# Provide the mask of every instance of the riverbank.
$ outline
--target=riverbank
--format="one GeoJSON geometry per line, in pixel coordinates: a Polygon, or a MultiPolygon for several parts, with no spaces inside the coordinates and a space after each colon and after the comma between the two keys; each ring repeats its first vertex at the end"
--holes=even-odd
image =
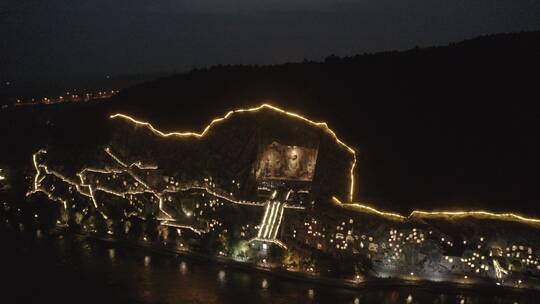
{"type": "Polygon", "coordinates": [[[378,280],[355,285],[314,277],[306,277],[296,273],[286,273],[255,268],[249,265],[193,254],[164,249],[160,244],[130,242],[68,232],[61,229],[48,230],[32,225],[20,225],[15,221],[0,225],[0,237],[8,246],[2,250],[3,273],[9,282],[3,287],[9,303],[32,303],[43,302],[68,303],[157,303],[170,304],[175,303],[236,304],[240,302],[257,303],[330,303],[334,304],[367,303],[434,303],[445,304],[454,303],[481,304],[504,303],[534,304],[537,292],[523,289],[493,288],[424,282],[406,282],[394,279],[378,280]]]}
{"type": "MultiPolygon", "coordinates": [[[[540,290],[532,288],[518,288],[510,286],[500,285],[494,285],[490,280],[477,280],[473,283],[463,284],[456,283],[449,281],[432,281],[419,278],[412,280],[405,280],[391,277],[387,278],[380,278],[372,277],[365,279],[360,282],[353,282],[348,280],[325,277],[317,274],[313,274],[261,267],[257,265],[249,263],[236,261],[229,258],[205,255],[189,251],[178,250],[159,244],[148,242],[136,242],[120,239],[116,239],[110,236],[105,237],[89,234],[79,234],[77,236],[86,238],[90,240],[118,246],[139,248],[157,254],[169,256],[178,256],[192,260],[196,260],[202,262],[209,262],[228,267],[248,271],[252,271],[271,275],[279,278],[283,278],[335,287],[344,288],[355,290],[371,288],[376,288],[389,289],[397,287],[411,287],[442,291],[453,290],[457,292],[472,292],[481,293],[488,292],[492,294],[525,293],[538,293],[540,296],[540,290]]],[[[70,234],[62,229],[56,229],[55,233],[70,234]]]]}

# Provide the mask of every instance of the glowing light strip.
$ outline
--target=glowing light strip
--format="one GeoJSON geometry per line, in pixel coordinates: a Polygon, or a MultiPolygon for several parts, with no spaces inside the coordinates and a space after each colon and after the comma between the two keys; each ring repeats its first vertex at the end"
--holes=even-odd
{"type": "Polygon", "coordinates": [[[285,200],[286,201],[288,201],[289,198],[291,193],[293,192],[293,190],[289,190],[286,195],[285,200]]]}
{"type": "Polygon", "coordinates": [[[414,210],[408,217],[466,217],[470,216],[482,218],[486,217],[488,218],[501,219],[505,220],[523,222],[531,224],[540,224],[540,219],[533,218],[529,218],[519,215],[512,213],[494,213],[486,211],[454,211],[456,212],[449,211],[429,212],[418,210],[414,210]]]}
{"type": "Polygon", "coordinates": [[[206,233],[206,231],[199,230],[192,227],[192,226],[176,224],[174,223],[169,223],[169,222],[165,220],[165,221],[161,223],[161,225],[173,227],[182,229],[186,229],[190,230],[199,235],[201,235],[204,233],[206,233]]]}
{"type": "Polygon", "coordinates": [[[332,201],[341,207],[358,211],[375,214],[378,215],[395,220],[402,220],[406,219],[406,217],[396,213],[393,213],[380,211],[372,207],[365,205],[357,203],[349,203],[345,204],[335,197],[332,197],[332,201]]]}
{"type": "Polygon", "coordinates": [[[269,203],[265,209],[265,215],[264,213],[263,219],[260,225],[258,233],[258,237],[261,237],[263,227],[264,227],[268,213],[270,208],[270,204],[269,203]]]}
{"type": "Polygon", "coordinates": [[[279,206],[280,204],[276,202],[274,202],[273,205],[272,215],[271,216],[268,223],[267,224],[267,228],[265,233],[264,236],[265,239],[270,238],[273,229],[275,224],[277,214],[279,213],[279,206]]]}
{"type": "Polygon", "coordinates": [[[499,280],[500,279],[503,277],[503,273],[505,275],[508,275],[508,271],[503,268],[496,259],[493,259],[493,264],[496,271],[496,276],[499,280]]]}
{"type": "Polygon", "coordinates": [[[102,215],[105,220],[109,219],[108,218],[99,208],[96,200],[93,193],[92,188],[90,185],[88,186],[91,198],[92,201],[97,211],[102,215]]]}
{"type": "MultiPolygon", "coordinates": [[[[245,201],[236,201],[232,199],[222,195],[216,192],[211,190],[207,187],[196,186],[192,186],[192,187],[181,188],[181,191],[187,191],[195,189],[203,190],[209,194],[227,201],[233,203],[243,205],[259,206],[263,206],[266,204],[264,203],[245,201]]],[[[178,192],[176,191],[164,190],[166,191],[164,192],[178,192]]]]}
{"type": "Polygon", "coordinates": [[[26,196],[27,196],[40,192],[44,193],[50,199],[54,201],[56,201],[62,204],[65,210],[66,208],[67,210],[67,202],[61,198],[54,197],[52,194],[44,189],[40,189],[38,185],[44,178],[44,177],[40,179],[39,176],[41,174],[40,167],[37,161],[37,157],[39,154],[46,153],[46,151],[44,150],[40,150],[34,154],[32,158],[33,160],[34,167],[36,171],[36,175],[34,179],[34,189],[33,189],[26,194],[26,196]]]}
{"type": "Polygon", "coordinates": [[[292,205],[284,204],[283,208],[291,209],[304,210],[305,210],[305,207],[296,205],[292,205]]]}
{"type": "Polygon", "coordinates": [[[281,207],[281,203],[277,202],[276,205],[276,210],[273,218],[271,224],[269,232],[268,230],[267,238],[271,238],[272,233],[276,227],[276,223],[278,216],[279,213],[282,208],[281,207]]]}
{"type": "Polygon", "coordinates": [[[270,232],[269,230],[267,238],[272,238],[273,232],[277,227],[276,226],[279,217],[280,211],[282,208],[281,203],[278,202],[276,206],[276,210],[275,214],[271,223],[270,232]]]}
{"type": "Polygon", "coordinates": [[[274,202],[270,203],[270,214],[267,220],[263,225],[264,225],[263,227],[264,229],[262,234],[262,238],[265,239],[267,238],[268,230],[271,227],[272,219],[274,216],[276,204],[277,203],[274,202]]]}
{"type": "Polygon", "coordinates": [[[335,197],[333,197],[332,201],[341,207],[378,215],[395,220],[405,220],[417,217],[420,218],[453,217],[462,217],[489,218],[510,221],[514,221],[529,224],[540,225],[540,219],[534,218],[529,218],[512,213],[496,213],[485,211],[431,211],[413,210],[407,217],[399,214],[381,211],[369,206],[357,203],[348,203],[344,204],[335,197]]]}
{"type": "Polygon", "coordinates": [[[296,113],[290,112],[284,110],[269,104],[263,104],[259,106],[251,108],[234,110],[227,112],[225,116],[213,119],[203,130],[201,133],[191,132],[172,132],[166,133],[156,129],[151,123],[137,120],[125,114],[118,113],[110,116],[111,119],[120,118],[131,122],[137,125],[143,126],[147,128],[153,133],[162,137],[169,137],[173,136],[182,137],[193,137],[200,138],[206,135],[209,130],[216,124],[230,118],[234,113],[257,112],[263,109],[269,109],[277,112],[303,121],[311,125],[321,128],[333,137],[336,142],[354,156],[350,171],[350,178],[349,201],[353,202],[354,194],[354,170],[357,162],[356,155],[356,151],[339,139],[334,131],[328,127],[327,122],[316,122],[296,113]]]}
{"type": "Polygon", "coordinates": [[[276,239],[283,216],[284,211],[284,207],[280,208],[280,213],[279,220],[274,231],[274,233],[272,237],[272,239],[276,239]]]}
{"type": "Polygon", "coordinates": [[[276,239],[271,240],[269,239],[251,238],[253,239],[248,240],[248,243],[250,243],[255,241],[259,241],[265,243],[272,243],[277,245],[282,248],[287,249],[287,246],[283,243],[280,241],[276,239]]]}
{"type": "Polygon", "coordinates": [[[36,174],[34,178],[34,190],[37,190],[38,188],[39,181],[38,180],[40,174],[39,165],[38,167],[37,157],[38,155],[44,153],[48,153],[44,150],[39,150],[38,152],[34,153],[32,157],[33,161],[33,164],[36,171],[36,174]]]}
{"type": "Polygon", "coordinates": [[[109,147],[106,147],[104,150],[110,157],[123,167],[128,167],[128,165],[122,161],[111,152],[109,147]]]}
{"type": "Polygon", "coordinates": [[[107,154],[123,167],[128,168],[136,167],[143,170],[153,170],[158,169],[158,167],[154,165],[143,165],[140,161],[130,164],[129,166],[118,158],[118,157],[111,152],[110,147],[107,147],[104,149],[107,154]]]}
{"type": "Polygon", "coordinates": [[[81,173],[82,174],[86,172],[90,172],[97,173],[105,174],[118,173],[116,174],[124,173],[124,171],[112,169],[106,170],[94,168],[86,168],[82,170],[81,173]]]}
{"type": "Polygon", "coordinates": [[[274,241],[277,235],[283,216],[285,204],[278,202],[268,202],[265,209],[265,213],[261,222],[258,233],[256,239],[270,241],[274,241]]]}

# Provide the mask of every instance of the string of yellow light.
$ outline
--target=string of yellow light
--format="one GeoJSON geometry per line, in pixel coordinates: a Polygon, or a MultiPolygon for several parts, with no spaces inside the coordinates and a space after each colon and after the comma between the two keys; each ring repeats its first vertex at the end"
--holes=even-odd
{"type": "Polygon", "coordinates": [[[342,203],[337,197],[332,197],[332,202],[341,207],[344,208],[377,215],[393,220],[403,221],[408,219],[417,218],[456,218],[471,217],[483,219],[494,219],[519,222],[534,225],[540,225],[540,219],[527,217],[513,213],[496,213],[482,210],[466,211],[432,211],[414,210],[407,216],[396,213],[381,211],[367,205],[359,203],[342,203]]]}
{"type": "Polygon", "coordinates": [[[331,201],[340,207],[353,210],[377,215],[394,220],[399,220],[401,221],[406,219],[407,217],[404,216],[396,213],[387,212],[378,210],[370,206],[358,203],[342,203],[338,198],[334,197],[333,196],[331,201]]]}
{"type": "Polygon", "coordinates": [[[317,122],[309,119],[299,114],[287,111],[269,104],[263,104],[259,106],[250,108],[232,110],[228,112],[222,117],[215,118],[205,127],[201,133],[193,132],[192,131],[182,132],[175,131],[166,133],[155,128],[151,123],[138,120],[128,115],[119,113],[110,116],[111,119],[120,118],[128,121],[137,125],[145,127],[155,134],[162,137],[193,137],[200,138],[206,135],[209,130],[216,124],[225,120],[226,120],[236,113],[255,112],[265,109],[269,109],[293,118],[299,119],[311,125],[321,128],[333,137],[333,138],[339,145],[343,147],[352,155],[353,159],[350,170],[350,177],[349,200],[353,202],[354,196],[354,191],[355,183],[354,172],[356,164],[356,151],[341,140],[331,128],[329,128],[326,122],[317,122]]]}

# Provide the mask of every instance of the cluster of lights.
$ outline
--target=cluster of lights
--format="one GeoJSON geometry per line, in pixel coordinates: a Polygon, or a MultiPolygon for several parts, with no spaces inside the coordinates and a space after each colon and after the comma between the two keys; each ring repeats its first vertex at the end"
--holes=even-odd
{"type": "Polygon", "coordinates": [[[414,227],[411,231],[403,230],[399,231],[396,229],[391,229],[389,232],[388,245],[388,249],[392,252],[389,259],[395,260],[399,260],[402,256],[404,247],[409,244],[416,245],[422,244],[425,240],[425,234],[421,231],[414,227]]]}
{"type": "Polygon", "coordinates": [[[403,221],[415,218],[462,218],[471,217],[481,219],[492,219],[519,222],[525,224],[533,225],[537,226],[540,225],[540,219],[526,217],[512,213],[496,213],[485,211],[430,211],[414,210],[407,216],[402,215],[395,213],[381,211],[367,205],[356,203],[343,203],[336,197],[332,197],[332,202],[339,206],[344,208],[377,215],[393,220],[403,221]]]}
{"type": "MultiPolygon", "coordinates": [[[[471,256],[467,258],[461,258],[461,262],[465,264],[471,271],[477,274],[478,274],[482,271],[487,272],[491,269],[490,268],[487,261],[485,256],[478,252],[472,252],[472,256],[471,256]]],[[[493,260],[493,264],[498,263],[494,258],[493,260]]],[[[499,276],[496,277],[499,278],[499,276]]]]}
{"type": "Polygon", "coordinates": [[[359,234],[355,232],[357,228],[353,218],[344,219],[333,225],[328,226],[323,224],[321,221],[313,217],[308,217],[303,223],[303,229],[293,227],[292,232],[292,239],[297,238],[297,235],[300,236],[301,242],[307,245],[314,245],[318,250],[327,251],[337,250],[341,251],[352,250],[353,253],[365,247],[371,251],[375,252],[379,249],[379,244],[373,243],[375,237],[364,234],[359,234]]]}
{"type": "MultiPolygon", "coordinates": [[[[314,218],[304,221],[304,225],[307,229],[307,237],[304,238],[306,244],[309,244],[310,238],[316,243],[317,249],[323,249],[324,240],[326,237],[325,233],[326,229],[321,223],[314,218]]],[[[293,238],[296,238],[297,230],[293,228],[293,238]]]]}
{"type": "Polygon", "coordinates": [[[19,106],[24,105],[49,104],[55,104],[71,102],[84,102],[101,100],[109,98],[119,93],[119,90],[106,90],[102,91],[88,93],[80,94],[69,92],[65,92],[65,94],[57,97],[32,98],[28,100],[24,100],[17,97],[15,105],[19,106]]]}
{"type": "Polygon", "coordinates": [[[540,264],[538,258],[533,257],[533,251],[531,247],[527,247],[522,245],[512,245],[511,247],[507,247],[506,250],[506,257],[508,258],[512,258],[518,260],[522,263],[527,265],[536,265],[540,264]]]}
{"type": "MultiPolygon", "coordinates": [[[[448,236],[431,230],[424,230],[416,228],[398,229],[391,228],[388,232],[388,237],[375,240],[374,237],[358,233],[352,219],[341,219],[334,229],[327,230],[320,220],[310,216],[304,220],[302,227],[292,227],[291,232],[293,239],[300,235],[300,243],[311,246],[325,252],[334,254],[338,251],[351,250],[352,254],[359,254],[362,249],[367,249],[368,256],[377,260],[384,261],[384,271],[394,271],[398,265],[398,261],[406,262],[405,256],[417,252],[421,248],[413,249],[417,247],[423,247],[425,242],[436,243],[453,248],[456,242],[448,236]]],[[[484,236],[480,236],[476,242],[463,240],[463,244],[472,249],[467,249],[461,257],[445,255],[440,263],[448,265],[449,276],[458,274],[465,275],[466,281],[471,276],[479,277],[493,275],[496,279],[500,280],[509,274],[516,262],[522,267],[534,267],[539,270],[538,258],[534,256],[532,248],[522,245],[513,245],[506,248],[507,253],[492,254],[498,247],[488,247],[484,236]],[[500,264],[501,258],[507,258],[508,268],[506,269],[500,264]],[[463,267],[456,267],[460,261],[463,267]]],[[[411,272],[407,279],[416,279],[415,275],[411,272]]],[[[522,286],[523,282],[521,279],[517,281],[516,286],[522,286]]]]}

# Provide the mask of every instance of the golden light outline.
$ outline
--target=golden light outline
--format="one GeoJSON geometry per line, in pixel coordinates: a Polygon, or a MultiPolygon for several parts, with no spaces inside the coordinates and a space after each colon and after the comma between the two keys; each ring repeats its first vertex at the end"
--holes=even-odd
{"type": "Polygon", "coordinates": [[[286,111],[275,106],[266,103],[259,106],[245,109],[238,109],[229,111],[222,117],[215,118],[205,127],[201,133],[191,132],[192,131],[184,132],[172,132],[166,133],[157,129],[150,123],[137,120],[128,115],[119,113],[110,115],[110,119],[121,118],[137,125],[146,127],[155,134],[162,137],[170,137],[174,136],[181,137],[193,137],[200,138],[206,135],[209,130],[216,124],[230,118],[234,113],[257,112],[263,109],[269,109],[285,115],[299,119],[311,125],[321,128],[333,137],[336,142],[354,156],[350,171],[350,180],[349,199],[352,203],[354,196],[354,171],[356,164],[356,151],[339,139],[334,131],[328,127],[327,122],[316,122],[296,113],[286,111]]]}
{"type": "Polygon", "coordinates": [[[436,217],[448,218],[457,217],[455,218],[469,217],[473,217],[481,219],[494,219],[519,222],[534,225],[540,225],[540,219],[536,218],[529,218],[513,213],[496,213],[482,210],[468,211],[432,211],[414,210],[407,216],[396,213],[381,211],[367,205],[358,203],[342,203],[337,197],[332,197],[332,202],[341,207],[344,208],[367,213],[375,214],[389,219],[402,221],[414,218],[438,218],[436,217]]]}
{"type": "Polygon", "coordinates": [[[257,237],[253,238],[252,238],[247,241],[249,243],[251,243],[255,241],[259,241],[263,243],[272,243],[278,245],[278,246],[284,248],[282,249],[287,249],[287,246],[282,242],[276,239],[264,239],[257,237]]]}
{"type": "Polygon", "coordinates": [[[404,216],[396,213],[394,213],[381,211],[374,208],[373,207],[358,203],[342,203],[338,198],[334,197],[332,197],[332,202],[333,202],[340,207],[347,209],[351,209],[355,211],[357,211],[374,214],[395,220],[404,220],[408,218],[404,216]]]}
{"type": "Polygon", "coordinates": [[[128,115],[119,113],[111,115],[109,119],[121,118],[137,125],[146,127],[153,133],[162,137],[169,137],[173,136],[184,137],[193,137],[200,138],[206,135],[209,130],[217,123],[221,122],[229,118],[236,113],[253,112],[257,112],[263,109],[269,109],[285,115],[299,119],[313,126],[320,127],[332,136],[337,143],[353,155],[353,160],[350,171],[350,176],[349,203],[344,204],[336,197],[332,197],[332,201],[340,207],[352,209],[356,211],[364,212],[378,215],[389,219],[401,221],[416,217],[421,218],[450,217],[469,217],[498,219],[536,225],[540,224],[540,219],[524,217],[524,216],[512,213],[495,213],[481,210],[473,211],[432,211],[414,210],[407,216],[396,213],[381,211],[373,207],[359,203],[353,203],[354,199],[354,187],[355,183],[354,178],[354,172],[357,160],[356,155],[356,151],[339,139],[334,131],[328,127],[327,122],[316,122],[296,113],[287,111],[272,105],[266,103],[256,107],[232,110],[228,112],[222,117],[215,118],[205,127],[201,133],[191,132],[172,132],[166,133],[157,129],[150,123],[137,120],[128,115]]]}

